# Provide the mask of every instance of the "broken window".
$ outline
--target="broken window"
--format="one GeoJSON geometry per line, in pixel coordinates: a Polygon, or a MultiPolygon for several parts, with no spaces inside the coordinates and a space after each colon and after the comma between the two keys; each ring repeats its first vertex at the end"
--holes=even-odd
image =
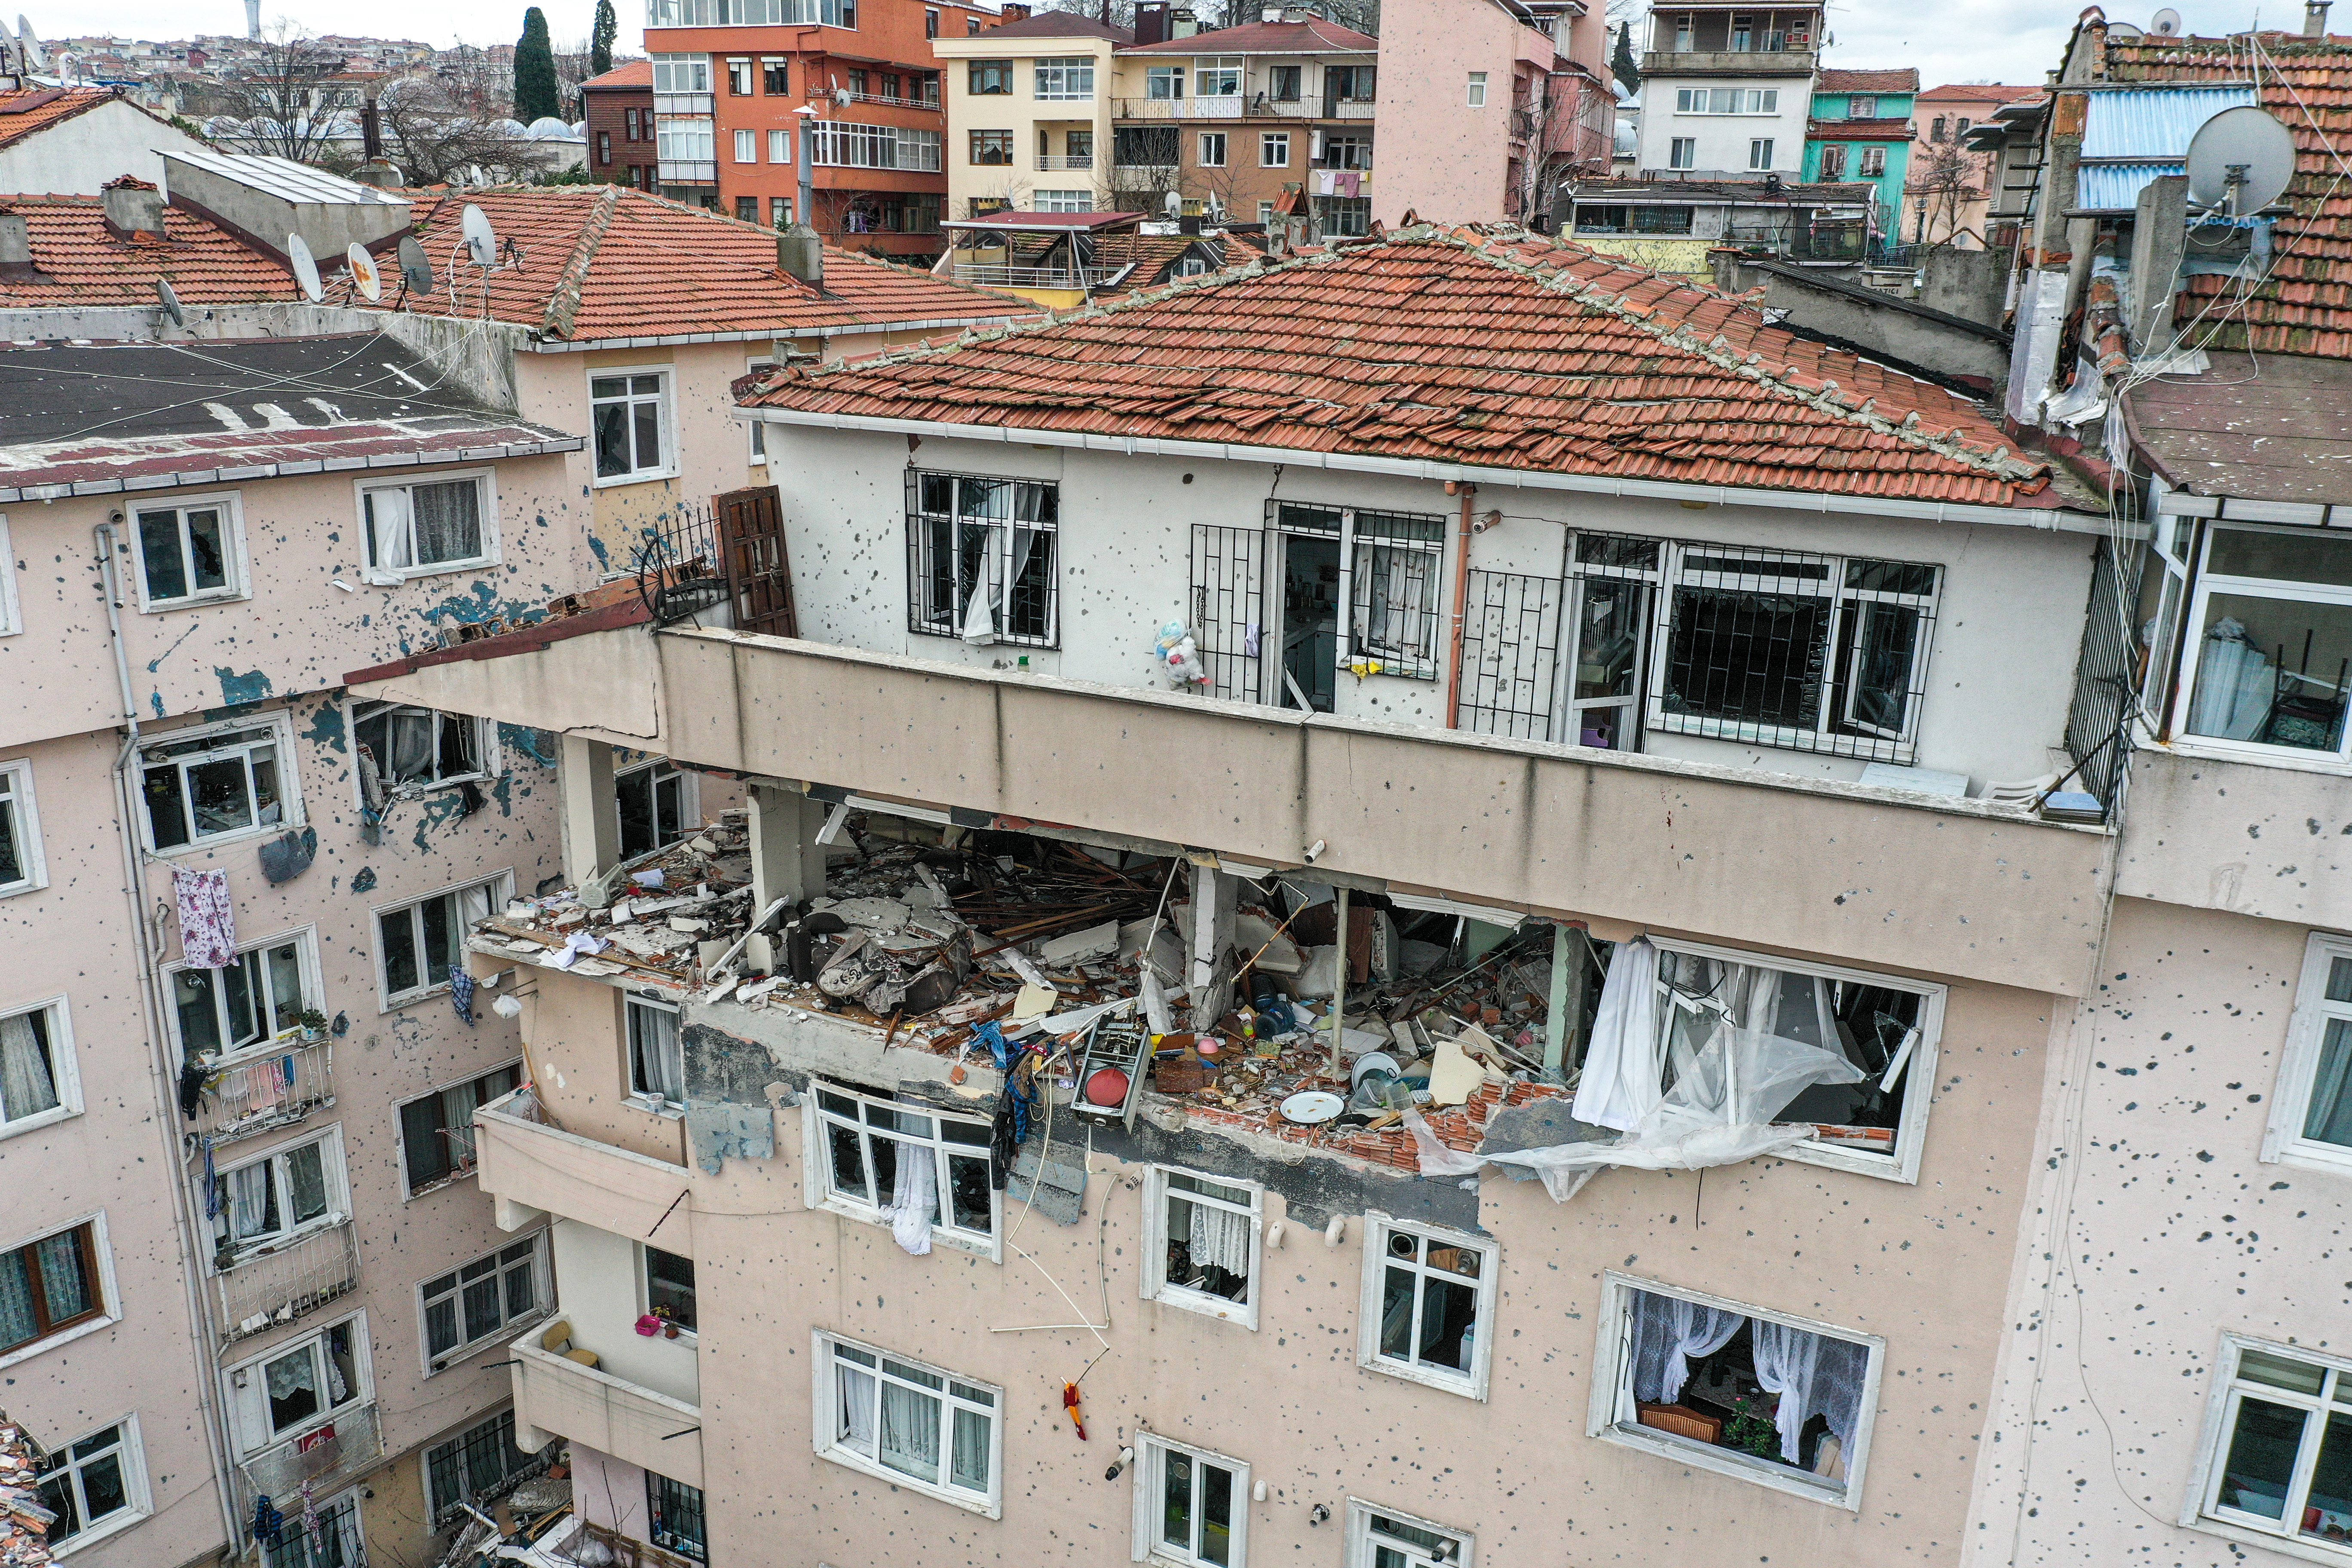
{"type": "Polygon", "coordinates": [[[534,1468],[538,1456],[516,1447],[514,1413],[509,1408],[427,1449],[425,1464],[430,1519],[437,1529],[455,1521],[465,1503],[474,1502],[487,1509],[488,1500],[504,1495],[514,1480],[534,1468]]]}
{"type": "Polygon", "coordinates": [[[148,1514],[151,1505],[135,1415],[51,1450],[37,1468],[39,1503],[57,1516],[46,1532],[49,1547],[61,1552],[68,1542],[85,1545],[148,1514]]]}
{"type": "Polygon", "coordinates": [[[1352,653],[1380,660],[1384,673],[1433,680],[1437,675],[1436,645],[1445,523],[1438,517],[1352,510],[1352,653]]]}
{"type": "Polygon", "coordinates": [[[402,1104],[399,1109],[403,1161],[408,1194],[413,1197],[439,1184],[472,1173],[477,1163],[477,1131],[473,1118],[477,1109],[510,1092],[520,1081],[520,1064],[509,1064],[484,1075],[451,1085],[402,1104]]]}
{"type": "Polygon", "coordinates": [[[667,371],[653,370],[591,377],[591,409],[596,478],[599,483],[620,483],[668,475],[676,468],[668,449],[667,371]]]}
{"type": "Polygon", "coordinates": [[[1055,647],[1058,637],[1057,570],[1058,486],[1052,483],[912,471],[908,473],[909,630],[927,635],[962,637],[970,643],[1055,647]]]}
{"type": "Polygon", "coordinates": [[[1601,1361],[1612,1373],[1596,1384],[1589,1431],[1670,1458],[1852,1508],[1857,1506],[1884,1348],[1875,1339],[1612,1272],[1606,1278],[1601,1361]]]}
{"type": "Polygon", "coordinates": [[[490,563],[493,553],[486,478],[472,477],[393,486],[372,486],[362,490],[368,555],[366,576],[379,584],[395,582],[404,577],[490,563]]]}
{"type": "Polygon", "coordinates": [[[87,1222],[0,1253],[0,1353],[8,1352],[105,1313],[95,1223],[87,1222]]]}
{"type": "Polygon", "coordinates": [[[37,816],[35,812],[30,762],[0,763],[0,896],[37,888],[46,881],[37,816]]]}
{"type": "Polygon", "coordinates": [[[1376,1213],[1367,1215],[1358,1363],[1475,1398],[1486,1398],[1497,1248],[1452,1230],[1394,1219],[1376,1213]]]}
{"type": "Polygon", "coordinates": [[[1471,1534],[1350,1499],[1347,1521],[1347,1568],[1472,1568],[1475,1541],[1471,1534]]]}
{"type": "Polygon", "coordinates": [[[385,792],[406,785],[428,787],[486,776],[485,759],[488,753],[484,720],[383,701],[357,704],[353,710],[353,734],[358,746],[363,794],[372,806],[380,806],[385,792]],[[377,787],[372,791],[365,787],[371,779],[377,787]]]}
{"type": "Polygon", "coordinates": [[[486,918],[509,881],[504,873],[494,879],[376,912],[380,994],[384,1011],[436,993],[447,985],[451,970],[463,964],[467,933],[472,925],[486,918]]]}
{"type": "Polygon", "coordinates": [[[512,1326],[537,1314],[549,1297],[543,1277],[543,1231],[489,1252],[418,1287],[428,1373],[436,1373],[512,1326]]]}
{"type": "Polygon", "coordinates": [[[933,1238],[994,1257],[1001,1198],[990,1183],[988,1121],[935,1114],[928,1106],[909,1105],[833,1085],[820,1085],[806,1100],[809,1146],[822,1149],[823,1189],[810,1183],[809,1204],[892,1229],[909,1251],[926,1250],[933,1238]]]}
{"type": "Polygon", "coordinates": [[[299,1030],[299,1015],[312,1005],[315,988],[310,981],[309,938],[301,937],[240,951],[222,970],[185,966],[169,969],[172,1001],[184,1058],[210,1061],[257,1046],[266,1046],[299,1030]]]}
{"type": "Polygon", "coordinates": [[[1262,1226],[1263,1187],[1255,1183],[1215,1178],[1157,1165],[1147,1173],[1143,1296],[1167,1304],[1257,1327],[1257,1264],[1262,1226]]]}
{"type": "Polygon", "coordinates": [[[681,840],[692,831],[698,815],[688,775],[665,758],[615,773],[614,784],[621,856],[626,860],[681,840]]]}
{"type": "Polygon", "coordinates": [[[631,1091],[658,1109],[682,1110],[685,1100],[678,1009],[673,1005],[630,995],[625,1000],[631,1091]]]}
{"type": "Polygon", "coordinates": [[[2188,694],[2178,727],[2183,735],[2272,750],[2269,755],[2347,756],[2347,699],[2352,692],[2352,543],[2304,530],[2268,530],[2217,525],[2210,527],[2190,616],[2195,632],[2183,656],[2181,687],[2188,694]]]}
{"type": "Polygon", "coordinates": [[[644,1263],[646,1312],[664,1321],[677,1324],[682,1331],[696,1331],[698,1321],[694,1260],[646,1245],[640,1248],[644,1263]]]}
{"type": "Polygon", "coordinates": [[[2352,1171],[2352,942],[2322,933],[2312,936],[2304,968],[2300,995],[2261,1157],[2267,1162],[2286,1161],[2352,1171]]]}
{"type": "Polygon", "coordinates": [[[144,609],[152,610],[236,596],[241,590],[234,496],[205,501],[137,511],[138,563],[144,609]]]}
{"type": "Polygon", "coordinates": [[[2198,1510],[2202,1519],[2252,1532],[2261,1538],[2352,1549],[2352,1367],[2338,1358],[2304,1349],[2273,1345],[2227,1335],[2215,1395],[2222,1406],[2210,1452],[2203,1458],[2204,1483],[2198,1510]]]}
{"type": "Polygon", "coordinates": [[[814,1432],[819,1457],[1001,1518],[1000,1445],[1002,1390],[971,1382],[945,1370],[905,1361],[873,1348],[819,1332],[815,1339],[818,1365],[817,1407],[823,1413],[814,1432]]]}
{"type": "Polygon", "coordinates": [[[1149,1432],[1139,1432],[1137,1444],[1134,1557],[1192,1568],[1244,1568],[1250,1496],[1250,1469],[1246,1464],[1149,1432]]]}
{"type": "Polygon", "coordinates": [[[278,759],[282,736],[275,726],[208,731],[190,739],[167,739],[142,749],[142,780],[151,847],[160,850],[285,824],[288,804],[281,799],[278,759]]]}
{"type": "Polygon", "coordinates": [[[348,1213],[339,1129],[316,1138],[216,1172],[207,1191],[200,1194],[205,1212],[212,1216],[215,1269],[224,1271],[250,1252],[272,1250],[308,1230],[342,1223],[348,1213]]]}
{"type": "Polygon", "coordinates": [[[370,1369],[364,1348],[363,1320],[355,1315],[224,1373],[229,1411],[239,1453],[247,1457],[278,1444],[320,1434],[332,1436],[335,1415],[373,1398],[370,1369]]]}

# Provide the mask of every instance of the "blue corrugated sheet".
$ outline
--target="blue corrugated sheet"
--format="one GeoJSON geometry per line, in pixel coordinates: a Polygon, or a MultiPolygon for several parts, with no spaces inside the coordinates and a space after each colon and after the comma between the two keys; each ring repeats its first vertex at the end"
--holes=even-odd
{"type": "Polygon", "coordinates": [[[2156,177],[2184,174],[2183,163],[2149,162],[2085,164],[2079,167],[2075,206],[2085,212],[2131,212],[2135,207],[2140,191],[2156,177]]]}
{"type": "Polygon", "coordinates": [[[2251,86],[2126,89],[2088,93],[2088,113],[2080,156],[2086,159],[2183,160],[2196,131],[2221,110],[2255,103],[2255,91],[2251,86]]]}

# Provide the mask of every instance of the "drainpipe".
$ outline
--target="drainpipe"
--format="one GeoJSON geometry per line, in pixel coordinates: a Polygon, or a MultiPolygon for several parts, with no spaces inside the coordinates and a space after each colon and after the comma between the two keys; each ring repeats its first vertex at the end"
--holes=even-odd
{"type": "Polygon", "coordinates": [[[1458,496],[1460,501],[1458,538],[1454,582],[1454,599],[1448,683],[1447,728],[1458,728],[1462,686],[1466,593],[1470,543],[1472,536],[1472,503],[1477,487],[1463,480],[1447,480],[1446,493],[1458,496]]]}
{"type": "Polygon", "coordinates": [[[215,1341],[215,1331],[201,1284],[201,1272],[187,1239],[194,1234],[194,1219],[185,1180],[186,1165],[177,1133],[176,1069],[170,1061],[155,982],[156,967],[146,925],[142,850],[136,825],[137,795],[130,786],[130,767],[142,734],[121,628],[115,566],[117,514],[92,528],[127,732],[112,769],[130,915],[136,948],[136,969],[155,1071],[151,1073],[182,1249],[181,1272],[197,1342],[191,1347],[195,1363],[198,1407],[212,1455],[215,1487],[229,1552],[238,1556],[241,1530],[230,1485],[231,1468],[217,1412],[217,1366],[205,1349],[215,1341]]]}

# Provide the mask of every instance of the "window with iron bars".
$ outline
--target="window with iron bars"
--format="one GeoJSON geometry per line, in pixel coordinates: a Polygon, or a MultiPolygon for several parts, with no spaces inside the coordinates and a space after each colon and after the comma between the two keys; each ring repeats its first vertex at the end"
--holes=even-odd
{"type": "Polygon", "coordinates": [[[440,1528],[454,1521],[462,1505],[471,1501],[478,1507],[505,1493],[541,1468],[541,1457],[516,1447],[514,1413],[509,1409],[428,1449],[425,1463],[433,1527],[440,1528]]]}
{"type": "Polygon", "coordinates": [[[1343,667],[1360,659],[1377,662],[1382,674],[1433,680],[1438,676],[1437,640],[1444,585],[1442,566],[1447,521],[1443,516],[1340,508],[1307,507],[1276,501],[1270,508],[1269,522],[1283,532],[1328,532],[1339,538],[1341,573],[1340,595],[1349,610],[1337,660],[1343,667]]]}
{"type": "Polygon", "coordinates": [[[908,477],[909,630],[923,635],[962,637],[969,642],[1048,647],[1058,647],[1058,486],[1052,483],[909,470],[908,477]]]}

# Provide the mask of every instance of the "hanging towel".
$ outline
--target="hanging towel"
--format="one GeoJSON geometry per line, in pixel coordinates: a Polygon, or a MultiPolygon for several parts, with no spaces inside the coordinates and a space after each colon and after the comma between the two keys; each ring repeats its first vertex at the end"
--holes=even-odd
{"type": "Polygon", "coordinates": [[[226,968],[235,959],[236,939],[233,912],[224,870],[174,870],[173,877],[177,903],[183,956],[188,966],[215,970],[226,968]]]}
{"type": "Polygon", "coordinates": [[[474,1003],[477,984],[462,966],[453,964],[448,971],[453,1004],[457,1015],[470,1027],[477,1024],[474,1003]]]}

